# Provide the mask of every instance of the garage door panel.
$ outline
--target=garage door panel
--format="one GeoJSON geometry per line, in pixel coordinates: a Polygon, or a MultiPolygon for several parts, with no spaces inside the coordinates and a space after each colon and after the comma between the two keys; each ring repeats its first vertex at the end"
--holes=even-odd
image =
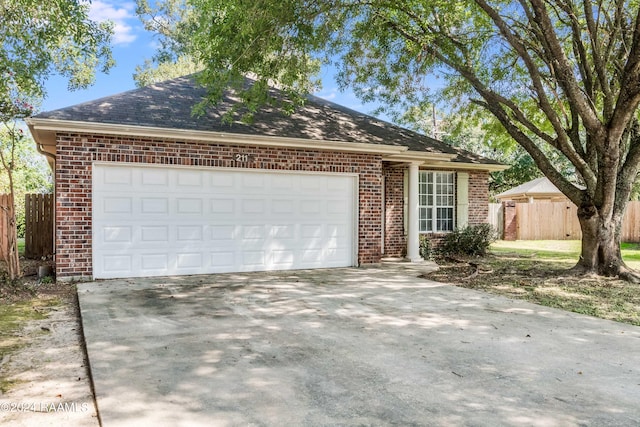
{"type": "Polygon", "coordinates": [[[296,225],[287,225],[283,224],[281,225],[273,225],[269,227],[270,233],[270,237],[280,240],[288,240],[296,238],[296,225]]]}
{"type": "Polygon", "coordinates": [[[242,185],[244,190],[259,189],[264,189],[265,185],[266,178],[259,174],[254,174],[248,173],[250,174],[245,174],[241,175],[241,179],[242,185]]]}
{"type": "Polygon", "coordinates": [[[140,232],[140,242],[157,243],[162,242],[169,243],[169,226],[165,225],[157,225],[155,226],[152,225],[148,226],[139,226],[140,232]]]}
{"type": "Polygon", "coordinates": [[[294,200],[288,199],[279,199],[271,201],[271,213],[276,214],[284,214],[293,215],[295,211],[296,204],[294,200]]]}
{"type": "Polygon", "coordinates": [[[330,215],[335,214],[341,215],[346,213],[348,208],[347,204],[345,200],[328,200],[326,204],[327,209],[327,213],[330,215]]]}
{"type": "Polygon", "coordinates": [[[295,259],[295,255],[293,251],[289,250],[273,250],[271,252],[272,262],[275,267],[281,266],[285,269],[289,266],[293,264],[295,259]]]}
{"type": "Polygon", "coordinates": [[[302,214],[309,215],[317,215],[321,213],[321,202],[318,200],[302,200],[300,204],[300,210],[302,214]]]}
{"type": "Polygon", "coordinates": [[[356,177],[352,175],[333,175],[289,173],[125,166],[98,164],[94,166],[94,277],[99,278],[147,276],[347,266],[354,265],[356,177]]]}
{"type": "Polygon", "coordinates": [[[132,227],[128,226],[105,226],[102,230],[101,236],[104,243],[131,243],[133,239],[133,232],[132,227]]]}
{"type": "Polygon", "coordinates": [[[310,175],[309,176],[305,176],[300,179],[299,183],[302,190],[309,191],[320,190],[323,184],[323,181],[326,181],[326,179],[316,179],[310,175]]]}
{"type": "Polygon", "coordinates": [[[167,197],[141,197],[140,200],[140,208],[139,213],[143,215],[168,215],[170,203],[167,197]]]}
{"type": "Polygon", "coordinates": [[[255,240],[261,240],[265,238],[266,234],[265,225],[247,225],[249,226],[244,226],[239,229],[241,229],[240,234],[245,242],[250,244],[255,242],[255,240]]]}
{"type": "Polygon", "coordinates": [[[177,264],[176,265],[178,269],[200,269],[203,265],[203,258],[201,252],[190,252],[180,253],[179,251],[176,255],[177,264]]]}
{"type": "Polygon", "coordinates": [[[210,226],[211,234],[211,240],[216,241],[222,241],[233,240],[237,234],[236,233],[236,225],[214,225],[210,226]]]}
{"type": "Polygon", "coordinates": [[[197,225],[190,226],[177,226],[177,242],[202,242],[205,240],[204,231],[204,227],[197,225]]]}
{"type": "Polygon", "coordinates": [[[117,255],[105,255],[102,260],[103,264],[103,270],[107,273],[127,273],[132,270],[133,262],[133,256],[125,254],[119,254],[117,255]]]}
{"type": "Polygon", "coordinates": [[[169,264],[169,256],[165,253],[157,254],[142,253],[140,256],[141,264],[141,268],[143,271],[148,273],[154,271],[161,273],[168,270],[169,264]]]}
{"type": "Polygon", "coordinates": [[[215,268],[232,268],[236,264],[235,257],[235,252],[222,250],[215,252],[210,252],[210,261],[211,265],[215,268]]]}
{"type": "Polygon", "coordinates": [[[241,254],[242,260],[242,265],[249,267],[260,267],[264,266],[266,256],[265,251],[248,250],[244,250],[241,254]]]}
{"type": "Polygon", "coordinates": [[[215,188],[219,191],[223,191],[225,189],[232,189],[235,185],[235,174],[222,171],[217,171],[214,173],[207,174],[209,180],[209,184],[211,188],[215,188]]]}
{"type": "Polygon", "coordinates": [[[133,212],[133,207],[134,205],[132,197],[112,197],[105,197],[100,205],[98,205],[98,209],[107,214],[122,214],[131,215],[133,212]]]}
{"type": "Polygon", "coordinates": [[[200,188],[203,184],[203,174],[198,170],[191,171],[187,170],[180,170],[176,171],[177,177],[177,181],[176,185],[178,189],[184,189],[181,187],[186,187],[185,189],[188,191],[194,189],[191,187],[196,187],[200,188]]]}
{"type": "Polygon", "coordinates": [[[210,204],[211,208],[211,213],[215,215],[216,214],[221,214],[224,218],[228,214],[235,212],[235,200],[227,198],[228,199],[213,199],[210,204]]]}
{"type": "Polygon", "coordinates": [[[310,242],[318,240],[322,237],[323,232],[322,228],[323,228],[322,224],[303,224],[302,227],[302,238],[306,241],[310,242]]]}
{"type": "Polygon", "coordinates": [[[169,184],[169,171],[165,170],[152,168],[153,169],[145,169],[140,171],[141,186],[148,190],[161,189],[165,189],[169,184]]]}
{"type": "Polygon", "coordinates": [[[185,215],[197,215],[201,216],[204,212],[203,207],[203,200],[200,198],[178,198],[176,201],[176,213],[185,215]]]}
{"type": "Polygon", "coordinates": [[[247,200],[242,200],[241,203],[242,208],[240,212],[244,214],[259,215],[264,215],[266,212],[266,201],[262,199],[249,199],[247,200]]]}
{"type": "Polygon", "coordinates": [[[101,169],[101,181],[106,184],[111,188],[115,189],[121,186],[126,187],[133,185],[133,172],[130,168],[126,167],[115,167],[108,169],[101,169]]]}

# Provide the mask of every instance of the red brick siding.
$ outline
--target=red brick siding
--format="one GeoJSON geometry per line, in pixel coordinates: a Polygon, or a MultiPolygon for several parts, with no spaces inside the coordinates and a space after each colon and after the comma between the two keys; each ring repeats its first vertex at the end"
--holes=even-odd
{"type": "Polygon", "coordinates": [[[92,161],[141,163],[163,165],[183,165],[203,167],[252,168],[260,169],[320,172],[354,173],[359,175],[358,240],[358,264],[378,263],[381,255],[382,199],[382,161],[379,155],[322,151],[269,147],[231,145],[181,141],[155,140],[122,136],[106,136],[63,133],[57,135],[56,180],[56,273],[59,278],[92,278],[92,161]],[[232,156],[238,153],[249,154],[250,162],[237,163],[232,156]]]}
{"type": "Polygon", "coordinates": [[[385,180],[385,221],[384,244],[384,255],[391,257],[404,257],[406,254],[406,237],[404,233],[404,168],[400,167],[393,167],[389,164],[383,162],[383,173],[385,180]]]}
{"type": "Polygon", "coordinates": [[[488,179],[489,177],[489,172],[469,172],[469,225],[475,225],[489,222],[488,221],[489,197],[488,179]]]}

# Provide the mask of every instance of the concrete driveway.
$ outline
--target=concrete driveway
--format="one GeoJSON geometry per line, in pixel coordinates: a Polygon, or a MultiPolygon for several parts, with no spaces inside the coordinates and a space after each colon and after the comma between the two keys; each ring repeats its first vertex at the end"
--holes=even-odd
{"type": "Polygon", "coordinates": [[[499,426],[640,426],[640,329],[420,279],[420,270],[400,264],[369,268],[117,280],[80,284],[78,290],[84,329],[99,412],[103,426],[352,426],[356,425],[499,426]]]}

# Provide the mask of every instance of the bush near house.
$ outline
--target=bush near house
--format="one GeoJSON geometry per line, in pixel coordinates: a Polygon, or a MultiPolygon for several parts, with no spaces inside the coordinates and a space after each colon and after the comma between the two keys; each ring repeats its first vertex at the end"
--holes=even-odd
{"type": "Polygon", "coordinates": [[[457,255],[480,256],[485,255],[489,247],[497,238],[496,230],[489,224],[479,224],[465,227],[459,228],[448,234],[445,238],[440,250],[442,255],[457,255]]]}

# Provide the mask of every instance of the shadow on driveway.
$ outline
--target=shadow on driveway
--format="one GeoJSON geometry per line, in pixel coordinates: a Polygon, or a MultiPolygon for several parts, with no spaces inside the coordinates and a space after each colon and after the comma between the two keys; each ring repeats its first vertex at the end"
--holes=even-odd
{"type": "Polygon", "coordinates": [[[100,417],[105,427],[119,426],[352,425],[443,425],[506,426],[640,425],[640,328],[583,316],[420,279],[420,271],[396,265],[382,267],[117,280],[80,284],[78,290],[84,329],[100,417]]]}

